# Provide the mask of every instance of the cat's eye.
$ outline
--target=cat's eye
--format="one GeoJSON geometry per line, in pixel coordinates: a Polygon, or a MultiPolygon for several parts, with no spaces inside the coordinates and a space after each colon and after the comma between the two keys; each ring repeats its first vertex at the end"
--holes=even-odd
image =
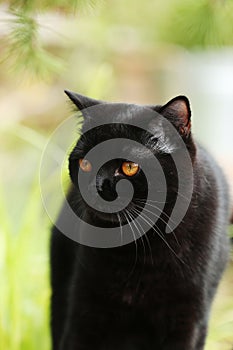
{"type": "Polygon", "coordinates": [[[85,172],[90,172],[92,170],[92,166],[90,162],[86,159],[83,158],[79,159],[79,165],[81,169],[85,172]]]}
{"type": "Polygon", "coordinates": [[[125,175],[130,176],[132,176],[136,174],[139,170],[139,165],[137,163],[131,162],[127,161],[129,162],[123,162],[122,167],[122,171],[125,175]]]}

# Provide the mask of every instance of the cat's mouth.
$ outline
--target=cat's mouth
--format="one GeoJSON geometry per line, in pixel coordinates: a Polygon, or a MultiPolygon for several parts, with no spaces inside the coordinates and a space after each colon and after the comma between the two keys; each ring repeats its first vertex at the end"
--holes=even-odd
{"type": "Polygon", "coordinates": [[[97,210],[89,206],[87,206],[86,209],[86,214],[84,218],[83,219],[87,222],[93,225],[93,217],[95,220],[94,219],[96,226],[103,227],[116,227],[121,225],[122,224],[119,219],[120,212],[118,211],[111,213],[105,211],[104,208],[101,210],[97,210]]]}
{"type": "Polygon", "coordinates": [[[123,211],[129,204],[128,201],[123,198],[117,198],[117,200],[106,200],[105,198],[104,202],[101,197],[100,200],[97,198],[90,198],[90,201],[88,205],[87,203],[88,208],[94,210],[94,211],[103,214],[112,215],[116,214],[115,215],[119,212],[123,211]]]}
{"type": "Polygon", "coordinates": [[[94,208],[88,205],[86,205],[86,212],[85,219],[88,223],[93,224],[93,218],[95,218],[95,223],[97,223],[97,226],[104,227],[116,227],[123,226],[136,217],[140,214],[140,210],[137,214],[134,210],[134,212],[132,212],[132,208],[134,208],[134,206],[133,202],[129,203],[125,208],[118,210],[119,209],[119,205],[109,202],[109,204],[103,204],[99,206],[97,207],[99,208],[94,208]],[[109,207],[112,211],[113,212],[109,212],[109,207]]]}

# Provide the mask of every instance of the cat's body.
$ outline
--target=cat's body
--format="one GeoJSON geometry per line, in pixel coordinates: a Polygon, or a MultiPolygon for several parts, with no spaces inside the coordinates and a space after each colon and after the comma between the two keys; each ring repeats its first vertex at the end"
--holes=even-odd
{"type": "MultiPolygon", "coordinates": [[[[185,120],[185,129],[180,130],[177,123],[176,126],[183,136],[192,161],[194,178],[192,199],[187,211],[180,224],[169,234],[165,234],[165,227],[175,202],[175,188],[177,191],[177,178],[168,178],[168,199],[163,212],[156,224],[156,230],[161,234],[156,234],[152,228],[146,234],[147,238],[118,247],[105,249],[88,247],[77,243],[61,234],[57,228],[53,227],[51,248],[52,304],[52,334],[54,350],[172,350],[201,350],[204,346],[211,303],[228,258],[228,240],[226,231],[229,218],[229,209],[228,190],[222,173],[211,157],[193,141],[190,135],[190,127],[185,120]]],[[[105,222],[106,217],[99,217],[88,211],[83,203],[77,207],[76,203],[80,201],[80,194],[75,182],[72,162],[80,157],[77,150],[70,157],[71,178],[74,182],[68,196],[68,202],[79,215],[85,208],[87,221],[111,229],[111,220],[105,222]]],[[[185,115],[189,112],[189,107],[185,109],[184,105],[174,105],[178,98],[163,110],[159,106],[157,110],[168,118],[176,114],[185,117],[180,111],[181,106],[185,115]]],[[[169,172],[175,174],[168,154],[159,160],[169,172]]],[[[98,140],[114,137],[111,132],[120,137],[118,128],[106,131],[98,140]]],[[[76,104],[80,108],[80,97],[72,95],[72,99],[77,98],[76,104]]],[[[143,187],[143,179],[135,178],[135,187],[138,181],[143,187]]],[[[138,138],[136,130],[131,129],[133,137],[138,138]]],[[[183,186],[189,186],[189,179],[185,179],[183,186]]],[[[126,132],[130,139],[130,132],[126,132]]]]}

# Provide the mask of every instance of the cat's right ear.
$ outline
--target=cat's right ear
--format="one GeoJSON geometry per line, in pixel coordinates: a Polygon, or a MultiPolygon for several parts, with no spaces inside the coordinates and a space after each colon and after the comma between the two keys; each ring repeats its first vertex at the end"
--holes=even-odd
{"type": "Polygon", "coordinates": [[[64,90],[65,93],[74,104],[80,111],[89,107],[103,103],[103,102],[100,101],[95,99],[90,98],[74,92],[72,92],[68,90],[64,90]]]}
{"type": "Polygon", "coordinates": [[[171,100],[166,104],[163,106],[161,106],[159,112],[167,118],[178,130],[182,136],[187,137],[189,136],[191,129],[191,113],[190,104],[188,98],[185,96],[181,95],[176,97],[171,100]]]}

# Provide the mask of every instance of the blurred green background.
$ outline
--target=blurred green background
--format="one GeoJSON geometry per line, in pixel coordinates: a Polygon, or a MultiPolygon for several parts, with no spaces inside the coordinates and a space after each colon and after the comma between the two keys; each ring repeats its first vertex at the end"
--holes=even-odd
{"type": "MultiPolygon", "coordinates": [[[[233,106],[233,1],[196,0],[182,1],[175,0],[161,1],[118,0],[100,1],[73,0],[69,2],[61,0],[51,1],[29,0],[0,1],[0,121],[1,141],[0,221],[0,349],[7,350],[50,349],[49,324],[49,299],[50,295],[48,249],[51,224],[42,205],[39,184],[39,169],[41,156],[49,136],[56,127],[72,113],[63,92],[65,88],[96,98],[117,101],[160,104],[179,94],[185,94],[190,98],[193,112],[193,129],[196,136],[215,156],[222,165],[232,190],[233,166],[232,112],[233,106]]],[[[206,350],[233,350],[233,270],[231,261],[219,289],[213,308],[206,350]]]]}

